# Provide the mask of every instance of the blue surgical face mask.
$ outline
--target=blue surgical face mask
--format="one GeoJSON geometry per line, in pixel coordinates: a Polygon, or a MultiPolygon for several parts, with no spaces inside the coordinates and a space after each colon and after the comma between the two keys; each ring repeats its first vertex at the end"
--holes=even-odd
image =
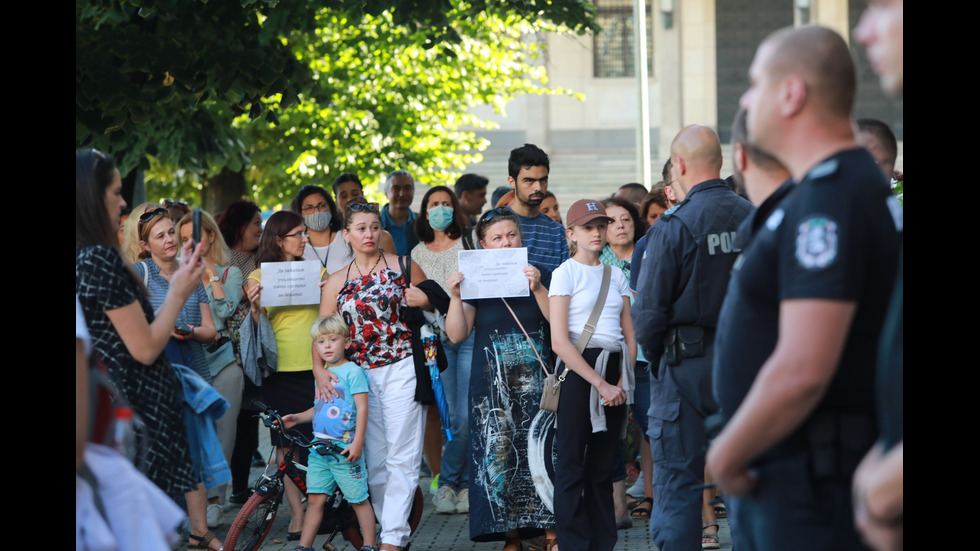
{"type": "Polygon", "coordinates": [[[442,205],[438,205],[427,210],[429,223],[433,230],[440,231],[444,231],[452,223],[454,216],[454,208],[442,205]]]}
{"type": "Polygon", "coordinates": [[[318,211],[307,215],[303,215],[304,221],[306,225],[310,230],[319,232],[322,231],[328,227],[332,219],[332,212],[328,210],[322,212],[318,211]]]}

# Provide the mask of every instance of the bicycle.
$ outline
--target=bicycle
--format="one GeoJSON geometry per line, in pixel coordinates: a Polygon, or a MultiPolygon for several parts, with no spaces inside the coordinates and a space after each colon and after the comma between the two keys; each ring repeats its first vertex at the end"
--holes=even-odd
{"type": "MultiPolygon", "coordinates": [[[[284,496],[284,479],[287,475],[306,497],[307,491],[305,477],[306,467],[293,461],[296,446],[310,448],[319,445],[327,446],[332,451],[338,453],[343,450],[336,444],[319,442],[315,444],[308,442],[304,436],[292,429],[283,429],[282,417],[275,410],[258,401],[252,403],[260,410],[258,416],[266,427],[278,431],[291,445],[284,449],[284,455],[277,468],[270,474],[268,468],[255,485],[254,492],[236,516],[225,539],[223,550],[228,551],[255,551],[260,547],[270,531],[284,496]]],[[[318,535],[330,534],[322,548],[331,551],[336,549],[331,542],[339,533],[358,550],[363,544],[363,539],[355,513],[339,489],[326,502],[318,535]]],[[[410,531],[414,533],[420,521],[423,510],[424,499],[421,489],[417,486],[409,518],[410,531]]],[[[410,544],[403,549],[409,550],[410,544]]]]}

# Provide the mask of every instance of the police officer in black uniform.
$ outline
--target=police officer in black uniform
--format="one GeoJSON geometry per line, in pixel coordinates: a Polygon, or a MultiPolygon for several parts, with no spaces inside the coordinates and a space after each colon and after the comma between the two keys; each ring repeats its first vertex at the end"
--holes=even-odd
{"type": "Polygon", "coordinates": [[[749,221],[750,232],[734,270],[718,328],[714,389],[727,424],[708,453],[708,468],[728,496],[740,496],[734,508],[739,539],[744,538],[752,549],[863,549],[852,524],[849,481],[859,461],[874,439],[873,384],[877,342],[896,267],[899,239],[890,207],[897,203],[871,156],[856,144],[849,119],[855,91],[854,67],[845,41],[833,31],[815,26],[776,32],[761,44],[750,70],[752,85],[740,102],[748,112],[749,138],[788,167],[798,185],[775,193],[749,221]]]}
{"type": "Polygon", "coordinates": [[[648,430],[654,464],[653,486],[655,498],[651,515],[651,535],[658,548],[666,551],[701,550],[701,519],[706,440],[703,421],[716,410],[710,381],[715,328],[731,268],[738,252],[734,246],[735,230],[752,209],[750,203],[732,192],[720,175],[722,155],[717,135],[710,127],[695,125],[683,129],[671,143],[672,187],[679,204],[668,210],[648,232],[645,257],[637,286],[637,295],[632,313],[638,342],[648,359],[661,358],[651,385],[651,404],[648,430]]]}

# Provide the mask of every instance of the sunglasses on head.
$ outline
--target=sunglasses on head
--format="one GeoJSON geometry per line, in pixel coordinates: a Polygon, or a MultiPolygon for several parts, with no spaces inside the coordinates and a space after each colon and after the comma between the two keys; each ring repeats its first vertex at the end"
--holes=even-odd
{"type": "Polygon", "coordinates": [[[486,222],[491,221],[494,217],[498,215],[513,216],[514,214],[512,210],[508,207],[497,207],[483,214],[480,219],[481,222],[486,222]]]}
{"type": "Polygon", "coordinates": [[[348,209],[354,212],[368,212],[379,213],[379,203],[357,202],[353,202],[348,205],[348,209]]]}
{"type": "Polygon", "coordinates": [[[138,230],[141,234],[143,226],[150,221],[158,215],[161,215],[169,217],[169,212],[167,209],[160,207],[152,210],[148,210],[139,216],[138,230]]]}

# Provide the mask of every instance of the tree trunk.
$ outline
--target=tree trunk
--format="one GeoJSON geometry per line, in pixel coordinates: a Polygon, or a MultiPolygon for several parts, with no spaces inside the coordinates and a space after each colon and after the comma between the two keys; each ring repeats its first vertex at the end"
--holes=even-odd
{"type": "Polygon", "coordinates": [[[203,208],[217,217],[230,203],[242,199],[252,199],[246,195],[246,185],[244,171],[233,172],[225,168],[221,172],[205,181],[203,187],[202,196],[203,208]]]}

